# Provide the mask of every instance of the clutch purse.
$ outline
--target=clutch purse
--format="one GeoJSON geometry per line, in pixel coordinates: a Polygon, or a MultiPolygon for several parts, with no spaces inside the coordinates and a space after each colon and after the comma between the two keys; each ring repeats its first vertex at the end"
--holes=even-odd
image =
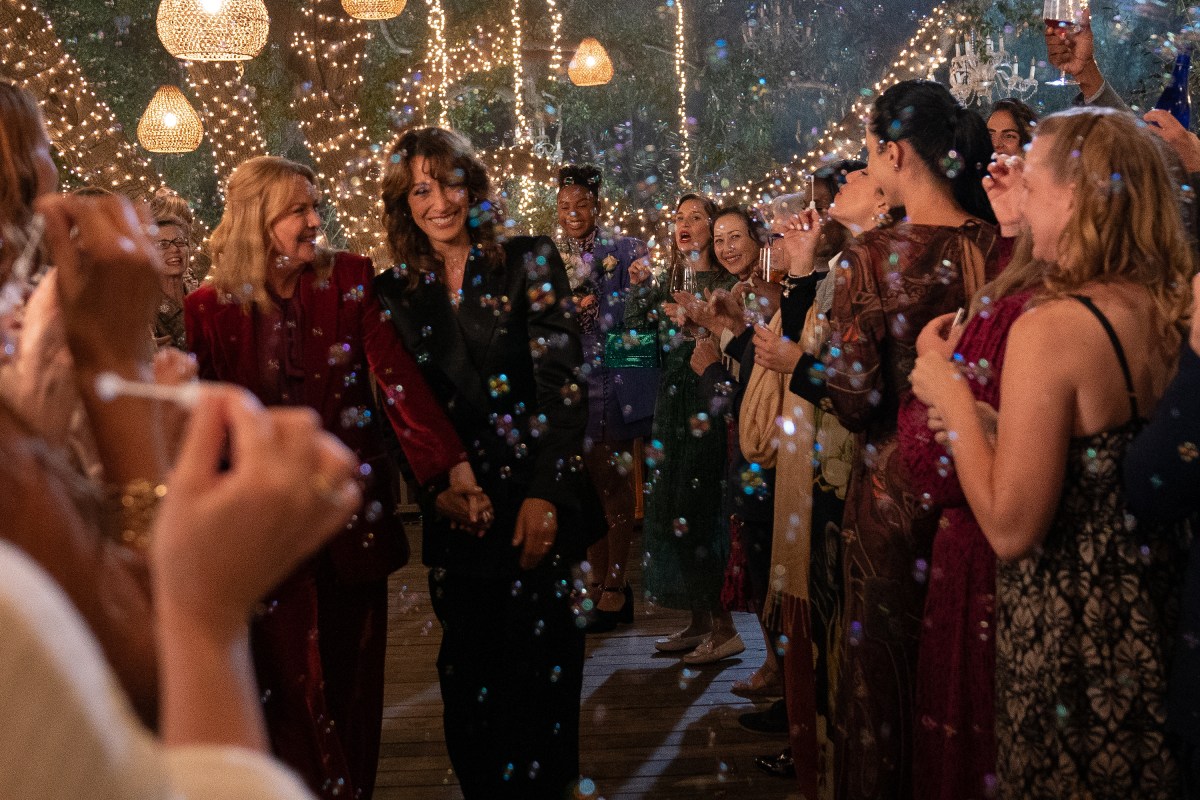
{"type": "Polygon", "coordinates": [[[623,331],[606,333],[604,356],[604,366],[611,368],[654,368],[659,366],[659,353],[656,333],[639,333],[635,331],[623,331]]]}

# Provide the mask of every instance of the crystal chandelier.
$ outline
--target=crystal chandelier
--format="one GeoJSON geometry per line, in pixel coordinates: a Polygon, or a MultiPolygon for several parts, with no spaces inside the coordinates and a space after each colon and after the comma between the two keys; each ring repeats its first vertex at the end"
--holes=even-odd
{"type": "Polygon", "coordinates": [[[977,53],[973,37],[955,44],[955,55],[951,60],[949,70],[949,88],[954,97],[963,105],[986,104],[993,100],[1011,97],[1024,100],[1036,91],[1038,83],[1035,77],[1035,61],[1031,62],[1028,77],[1021,77],[1017,58],[1004,50],[1004,36],[1000,36],[998,45],[989,37],[986,41],[984,54],[977,53]]]}

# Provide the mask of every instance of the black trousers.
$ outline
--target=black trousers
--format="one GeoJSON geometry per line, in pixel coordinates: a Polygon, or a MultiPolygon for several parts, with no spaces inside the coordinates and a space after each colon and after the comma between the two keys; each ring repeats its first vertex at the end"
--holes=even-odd
{"type": "Polygon", "coordinates": [[[466,800],[494,800],[508,798],[527,800],[557,800],[569,795],[579,776],[579,721],[585,637],[572,612],[572,577],[566,564],[556,563],[513,575],[481,577],[476,570],[458,573],[452,568],[434,568],[430,574],[431,603],[444,631],[438,662],[443,707],[445,738],[450,758],[466,800]]]}

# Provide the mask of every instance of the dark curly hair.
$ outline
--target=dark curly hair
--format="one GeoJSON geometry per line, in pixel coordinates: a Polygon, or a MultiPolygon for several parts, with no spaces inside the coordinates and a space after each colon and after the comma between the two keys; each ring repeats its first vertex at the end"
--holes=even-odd
{"type": "Polygon", "coordinates": [[[579,165],[569,164],[560,168],[558,175],[558,185],[560,190],[569,185],[577,185],[585,189],[598,199],[602,178],[600,170],[592,165],[579,165]]]}
{"type": "Polygon", "coordinates": [[[986,124],[978,114],[961,106],[945,86],[929,80],[908,80],[893,85],[876,99],[869,123],[870,134],[881,144],[906,140],[935,177],[950,184],[955,200],[967,213],[994,224],[996,219],[982,185],[993,151],[986,124]]]}
{"type": "Polygon", "coordinates": [[[431,176],[445,184],[462,184],[467,188],[469,206],[468,235],[473,245],[481,251],[487,264],[493,268],[503,263],[504,255],[498,232],[502,224],[498,204],[492,199],[491,184],[485,166],[474,153],[467,139],[456,132],[432,126],[411,128],[401,133],[390,149],[382,181],[383,220],[395,266],[405,273],[409,290],[416,288],[422,272],[431,272],[444,280],[444,264],[432,247],[426,235],[414,221],[407,196],[414,183],[412,160],[417,157],[426,158],[431,176]]]}

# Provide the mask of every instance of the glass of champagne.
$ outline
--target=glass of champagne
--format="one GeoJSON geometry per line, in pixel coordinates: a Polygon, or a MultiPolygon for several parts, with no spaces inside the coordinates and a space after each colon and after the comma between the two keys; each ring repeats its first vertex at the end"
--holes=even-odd
{"type": "MultiPolygon", "coordinates": [[[[1059,37],[1065,38],[1080,31],[1084,22],[1084,17],[1088,7],[1088,0],[1044,0],[1043,13],[1044,22],[1048,28],[1052,28],[1059,37]]],[[[1060,78],[1048,82],[1044,85],[1059,86],[1066,86],[1077,85],[1077,82],[1064,71],[1060,71],[1060,78]]]]}

